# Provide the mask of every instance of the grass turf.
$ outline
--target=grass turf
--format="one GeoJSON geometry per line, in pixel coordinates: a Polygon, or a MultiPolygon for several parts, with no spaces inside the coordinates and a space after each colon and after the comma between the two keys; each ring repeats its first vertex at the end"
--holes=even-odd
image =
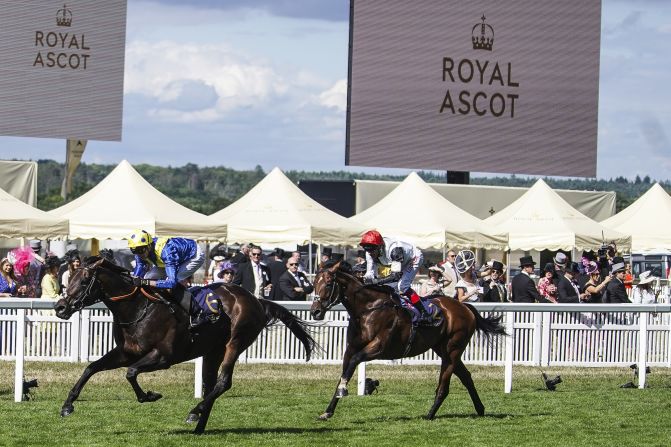
{"type": "Polygon", "coordinates": [[[432,402],[437,379],[438,367],[368,365],[368,376],[381,381],[379,392],[372,396],[356,397],[356,383],[350,385],[350,396],[340,402],[333,418],[325,422],[316,420],[330,400],[339,376],[339,367],[310,365],[237,365],[231,390],[219,399],[215,405],[204,436],[196,437],[191,434],[193,426],[183,423],[187,413],[198,402],[193,397],[193,365],[179,365],[166,371],[140,375],[140,383],[144,389],[162,393],[164,398],[154,403],[139,404],[125,378],[125,370],[118,370],[95,375],[84,389],[71,416],[61,419],[59,410],[69,390],[83,370],[84,364],[28,362],[25,376],[39,380],[32,401],[13,403],[13,362],[0,362],[0,445],[76,445],[219,446],[223,444],[273,446],[359,445],[364,446],[408,445],[417,446],[603,446],[626,445],[666,446],[671,445],[671,428],[667,421],[671,408],[671,370],[656,367],[648,377],[649,389],[620,389],[619,385],[633,378],[628,368],[606,369],[549,368],[549,375],[561,374],[563,381],[555,392],[543,391],[539,368],[515,367],[513,394],[503,394],[503,369],[498,367],[469,367],[486,410],[485,417],[477,417],[465,388],[453,377],[451,392],[434,421],[423,420],[432,402]]]}

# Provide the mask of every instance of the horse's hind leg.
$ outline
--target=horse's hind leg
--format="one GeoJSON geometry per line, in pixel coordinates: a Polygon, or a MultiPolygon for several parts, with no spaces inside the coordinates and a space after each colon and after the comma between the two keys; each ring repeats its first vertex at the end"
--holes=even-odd
{"type": "Polygon", "coordinates": [[[448,356],[443,356],[442,358],[441,369],[439,377],[439,383],[436,390],[434,402],[425,419],[433,420],[438,410],[449,393],[450,381],[454,368],[454,364],[448,356]]]}
{"type": "MultiPolygon", "coordinates": [[[[231,388],[233,371],[236,362],[241,352],[248,347],[250,343],[240,349],[237,343],[232,341],[228,343],[225,353],[220,375],[214,386],[204,399],[191,410],[186,420],[189,423],[197,421],[197,425],[194,431],[195,434],[203,434],[212,408],[215,400],[225,392],[231,388]]],[[[216,366],[214,371],[216,374],[216,366]]]]}
{"type": "Polygon", "coordinates": [[[480,399],[476,389],[470,373],[460,358],[456,364],[455,363],[454,374],[457,376],[468,391],[474,405],[476,411],[479,416],[483,416],[485,412],[485,408],[480,399]]]}
{"type": "Polygon", "coordinates": [[[141,358],[141,359],[128,367],[126,378],[132,387],[136,395],[138,402],[142,403],[147,402],[153,402],[159,400],[163,396],[159,393],[155,393],[151,391],[144,392],[137,381],[137,377],[140,373],[154,371],[160,369],[166,369],[169,365],[163,358],[161,354],[157,349],[154,349],[141,358]]]}
{"type": "Polygon", "coordinates": [[[70,391],[61,409],[60,414],[63,417],[70,415],[74,410],[73,402],[77,399],[81,391],[91,376],[99,372],[114,369],[125,366],[130,362],[126,355],[119,347],[115,348],[96,361],[93,362],[86,367],[82,375],[70,391]]]}

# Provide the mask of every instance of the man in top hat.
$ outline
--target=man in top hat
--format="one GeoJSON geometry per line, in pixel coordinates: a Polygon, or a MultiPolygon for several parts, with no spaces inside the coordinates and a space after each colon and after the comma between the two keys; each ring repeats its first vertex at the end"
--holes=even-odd
{"type": "Polygon", "coordinates": [[[491,263],[489,280],[482,279],[483,295],[482,302],[508,302],[506,286],[502,279],[504,266],[501,262],[494,260],[491,263]]]}
{"type": "Polygon", "coordinates": [[[579,267],[577,263],[571,262],[565,270],[563,275],[560,276],[557,285],[557,303],[579,303],[581,300],[579,287],[576,281],[575,281],[579,272],[579,267]]]}
{"type": "Polygon", "coordinates": [[[366,260],[365,251],[360,249],[361,250],[357,250],[357,253],[356,258],[354,264],[354,266],[361,265],[359,264],[364,264],[365,266],[366,260]]]}
{"type": "Polygon", "coordinates": [[[533,273],[535,264],[531,256],[525,256],[520,259],[520,264],[521,272],[512,279],[512,301],[520,303],[532,303],[536,302],[545,303],[549,303],[550,301],[540,295],[533,280],[530,276],[533,273]]]}
{"type": "Polygon", "coordinates": [[[624,283],[625,271],[625,263],[623,257],[616,256],[612,258],[611,271],[613,278],[608,284],[605,292],[603,296],[603,303],[630,303],[626,291],[624,283]]]}
{"type": "Polygon", "coordinates": [[[321,249],[321,257],[320,261],[321,263],[325,263],[332,259],[332,249],[328,247],[325,247],[321,249]]]}
{"type": "Polygon", "coordinates": [[[282,300],[282,292],[280,289],[280,278],[287,270],[285,259],[285,251],[280,248],[275,248],[271,253],[266,260],[266,264],[270,271],[270,275],[272,287],[270,293],[269,299],[274,300],[282,300]]]}

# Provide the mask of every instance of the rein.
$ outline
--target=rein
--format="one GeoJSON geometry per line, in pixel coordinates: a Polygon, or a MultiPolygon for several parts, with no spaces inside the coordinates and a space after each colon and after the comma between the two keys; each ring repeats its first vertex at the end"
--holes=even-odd
{"type": "MultiPolygon", "coordinates": [[[[138,290],[147,298],[145,305],[139,315],[135,320],[128,322],[118,322],[118,324],[123,327],[127,327],[135,324],[145,318],[148,312],[149,305],[154,302],[162,302],[163,299],[147,292],[143,288],[135,286],[130,293],[122,295],[108,297],[109,301],[116,302],[121,301],[132,297],[136,295],[138,290]]],[[[82,267],[87,271],[92,273],[88,283],[80,296],[72,305],[75,312],[80,310],[84,307],[84,303],[88,298],[92,296],[92,291],[94,283],[99,282],[97,276],[98,270],[86,267],[82,267]]],[[[103,288],[102,284],[100,284],[100,290],[105,296],[106,294],[103,288]]]]}

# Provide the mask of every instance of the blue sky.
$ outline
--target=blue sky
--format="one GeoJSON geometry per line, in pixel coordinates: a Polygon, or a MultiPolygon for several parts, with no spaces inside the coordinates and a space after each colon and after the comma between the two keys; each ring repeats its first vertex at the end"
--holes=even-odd
{"type": "MultiPolygon", "coordinates": [[[[264,169],[344,170],[345,121],[349,3],[345,0],[169,0],[151,1],[129,0],[124,95],[123,142],[90,142],[82,161],[114,164],[125,158],[131,162],[178,166],[190,162],[205,166],[222,165],[245,170],[260,164],[264,169]]],[[[598,149],[598,178],[648,176],[654,179],[671,179],[671,89],[667,85],[671,71],[671,0],[603,0],[598,149]]],[[[0,137],[0,159],[48,159],[65,160],[65,143],[59,140],[11,137],[0,137]]],[[[377,172],[381,170],[352,167],[354,171],[377,172]]],[[[401,175],[409,170],[384,170],[401,175]]]]}

